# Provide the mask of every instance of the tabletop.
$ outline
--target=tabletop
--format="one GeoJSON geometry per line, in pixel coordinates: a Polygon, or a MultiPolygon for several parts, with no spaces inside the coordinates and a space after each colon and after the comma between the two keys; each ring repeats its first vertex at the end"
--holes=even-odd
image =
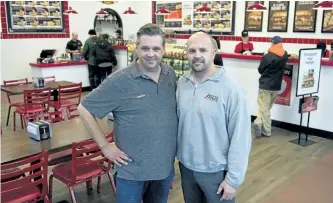
{"type": "MultiPolygon", "coordinates": [[[[39,89],[36,87],[30,82],[31,83],[16,86],[12,86],[6,87],[2,85],[1,87],[1,91],[2,91],[13,94],[23,94],[24,89],[25,90],[32,89],[39,89]]],[[[73,84],[73,82],[65,81],[50,81],[45,83],[45,87],[50,87],[52,91],[58,89],[58,86],[61,85],[66,85],[73,84]]]]}
{"type": "MultiPolygon", "coordinates": [[[[28,157],[41,152],[46,149],[48,150],[50,154],[58,152],[67,149],[71,148],[72,142],[77,142],[85,140],[92,138],[85,128],[80,118],[76,118],[70,120],[51,124],[52,132],[52,138],[40,141],[37,141],[29,137],[26,129],[15,131],[3,131],[1,138],[1,163],[10,162],[28,157]]],[[[102,120],[97,119],[98,123],[104,134],[112,131],[113,123],[106,118],[102,120]]]]}

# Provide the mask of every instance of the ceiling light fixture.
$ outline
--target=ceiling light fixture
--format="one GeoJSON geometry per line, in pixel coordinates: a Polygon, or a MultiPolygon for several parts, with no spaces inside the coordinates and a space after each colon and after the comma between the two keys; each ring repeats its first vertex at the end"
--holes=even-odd
{"type": "Polygon", "coordinates": [[[313,9],[318,10],[333,10],[333,2],[331,1],[323,1],[314,5],[313,9]]]}
{"type": "Polygon", "coordinates": [[[263,5],[259,3],[261,2],[257,1],[256,0],[255,4],[252,5],[247,8],[246,11],[265,11],[268,9],[263,5]]]}

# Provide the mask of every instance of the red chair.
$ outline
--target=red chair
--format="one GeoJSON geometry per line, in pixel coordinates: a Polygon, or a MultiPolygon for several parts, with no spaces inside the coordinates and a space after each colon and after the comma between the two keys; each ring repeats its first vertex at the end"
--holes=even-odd
{"type": "MultiPolygon", "coordinates": [[[[9,107],[7,115],[7,119],[6,126],[8,126],[9,122],[10,112],[11,114],[11,109],[12,107],[16,107],[23,106],[23,102],[22,99],[21,99],[17,101],[12,100],[12,97],[14,97],[14,95],[10,93],[7,93],[7,98],[9,103],[9,107]]],[[[28,84],[28,80],[26,77],[25,79],[13,80],[5,80],[4,83],[4,87],[8,87],[15,86],[24,85],[28,84]]]]}
{"type": "Polygon", "coordinates": [[[31,119],[40,119],[40,118],[44,119],[45,115],[47,115],[49,111],[50,93],[51,95],[50,88],[38,88],[40,89],[24,90],[24,105],[20,107],[16,107],[15,111],[14,112],[14,132],[16,129],[16,113],[20,114],[21,120],[21,125],[24,124],[23,126],[27,126],[27,122],[31,119]]]}
{"type": "MultiPolygon", "coordinates": [[[[58,90],[58,101],[52,101],[49,103],[50,107],[52,107],[55,109],[62,111],[64,115],[64,110],[69,110],[65,113],[70,113],[73,108],[73,107],[77,107],[80,104],[82,92],[82,82],[79,82],[81,83],[66,85],[59,85],[58,90]]],[[[71,117],[67,115],[67,119],[70,119],[71,117]]]]}
{"type": "Polygon", "coordinates": [[[47,165],[48,161],[48,151],[46,150],[39,154],[29,158],[11,163],[1,165],[1,180],[8,180],[1,182],[1,203],[36,202],[42,200],[46,203],[48,203],[49,199],[47,195],[47,190],[48,188],[47,183],[48,169],[47,165]],[[22,174],[26,174],[23,177],[22,174]],[[34,163],[36,164],[29,164],[34,163]]]}
{"type": "Polygon", "coordinates": [[[114,194],[116,194],[116,190],[112,174],[111,163],[103,156],[101,151],[97,145],[88,148],[85,146],[90,146],[95,141],[91,140],[87,140],[79,143],[72,143],[72,161],[67,163],[61,164],[54,167],[51,174],[49,178],[49,197],[52,202],[53,177],[57,179],[68,186],[71,196],[72,202],[76,202],[74,194],[73,187],[79,184],[91,182],[93,178],[98,177],[97,192],[100,193],[101,177],[102,175],[107,174],[111,184],[114,194]],[[103,164],[107,160],[107,167],[103,164]]]}

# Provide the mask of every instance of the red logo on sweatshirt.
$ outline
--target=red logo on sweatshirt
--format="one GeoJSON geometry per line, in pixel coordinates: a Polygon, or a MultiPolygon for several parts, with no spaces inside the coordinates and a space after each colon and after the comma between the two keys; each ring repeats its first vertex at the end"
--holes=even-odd
{"type": "Polygon", "coordinates": [[[203,98],[206,99],[207,99],[211,101],[217,102],[218,101],[218,97],[210,94],[208,94],[203,98]]]}

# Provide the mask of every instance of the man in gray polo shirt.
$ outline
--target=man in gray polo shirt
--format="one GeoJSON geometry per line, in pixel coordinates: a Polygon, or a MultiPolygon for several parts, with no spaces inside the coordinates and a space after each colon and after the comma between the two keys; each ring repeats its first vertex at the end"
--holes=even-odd
{"type": "Polygon", "coordinates": [[[143,199],[143,203],[167,203],[169,188],[174,176],[174,160],[176,152],[177,128],[178,121],[176,111],[176,75],[173,69],[161,62],[164,53],[165,39],[162,30],[154,24],[147,24],[140,28],[137,34],[136,50],[138,57],[138,61],[134,61],[129,67],[119,70],[108,77],[98,88],[93,91],[84,99],[79,107],[81,117],[86,127],[107,158],[119,166],[116,179],[117,194],[116,203],[140,203],[143,199]],[[112,111],[114,117],[114,134],[115,143],[108,143],[94,118],[102,118],[112,111]]]}
{"type": "Polygon", "coordinates": [[[179,118],[178,137],[178,146],[177,157],[180,162],[180,169],[185,203],[201,203],[203,202],[214,203],[234,203],[236,191],[244,179],[248,163],[249,154],[251,146],[251,122],[244,94],[239,86],[232,80],[228,76],[223,67],[218,67],[214,65],[214,59],[216,52],[212,39],[209,35],[203,32],[198,32],[191,36],[187,43],[187,55],[189,63],[191,67],[191,71],[179,79],[177,87],[177,110],[179,118]]]}

